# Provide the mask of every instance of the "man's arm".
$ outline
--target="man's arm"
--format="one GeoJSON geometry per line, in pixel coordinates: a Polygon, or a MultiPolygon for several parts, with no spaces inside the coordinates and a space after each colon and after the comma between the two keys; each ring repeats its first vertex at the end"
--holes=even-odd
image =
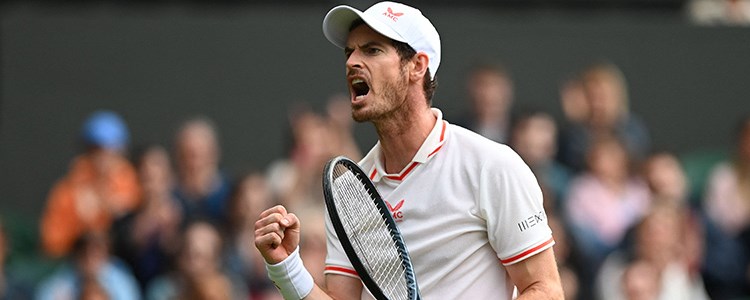
{"type": "Polygon", "coordinates": [[[308,290],[310,291],[303,298],[309,300],[328,299],[360,299],[362,290],[361,280],[351,277],[332,274],[326,276],[327,292],[312,282],[312,278],[307,270],[303,267],[302,262],[295,250],[299,248],[300,234],[300,221],[294,214],[288,213],[283,206],[276,206],[261,213],[259,220],[255,224],[255,244],[268,265],[283,265],[283,268],[274,268],[277,276],[275,281],[277,286],[288,289],[281,292],[288,299],[300,298],[294,295],[304,294],[308,290]],[[310,283],[313,289],[309,290],[310,283]],[[276,281],[281,278],[281,283],[276,281]]]}
{"type": "Polygon", "coordinates": [[[549,248],[535,255],[514,264],[505,266],[513,282],[519,291],[519,295],[518,300],[525,299],[563,299],[564,296],[560,278],[554,256],[553,249],[549,248]]]}

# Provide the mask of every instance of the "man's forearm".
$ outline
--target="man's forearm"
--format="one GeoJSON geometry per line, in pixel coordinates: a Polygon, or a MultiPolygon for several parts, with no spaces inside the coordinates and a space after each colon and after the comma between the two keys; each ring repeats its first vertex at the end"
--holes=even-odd
{"type": "Polygon", "coordinates": [[[564,295],[563,290],[559,284],[548,283],[540,282],[536,282],[525,289],[524,291],[520,291],[517,300],[536,299],[555,299],[564,300],[564,295]]]}

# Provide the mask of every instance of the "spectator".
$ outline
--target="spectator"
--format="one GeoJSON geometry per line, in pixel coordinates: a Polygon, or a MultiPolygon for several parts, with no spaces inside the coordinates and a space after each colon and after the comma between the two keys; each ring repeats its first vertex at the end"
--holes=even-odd
{"type": "Polygon", "coordinates": [[[291,113],[290,120],[292,141],[287,158],[275,161],[269,169],[269,181],[273,184],[272,189],[282,204],[292,207],[301,207],[312,205],[319,207],[323,205],[321,182],[322,169],[326,162],[332,155],[328,147],[330,138],[325,119],[320,115],[307,108],[291,113]]]}
{"type": "Polygon", "coordinates": [[[248,246],[254,244],[254,221],[265,208],[275,204],[269,185],[265,177],[257,172],[252,172],[242,177],[236,187],[229,206],[230,227],[228,232],[229,236],[228,246],[225,253],[227,269],[240,279],[245,285],[251,300],[263,300],[280,299],[281,295],[267,276],[264,261],[258,250],[248,246]]]}
{"type": "MultiPolygon", "coordinates": [[[[564,209],[565,215],[570,224],[570,232],[582,253],[587,258],[586,265],[583,270],[586,274],[596,274],[599,266],[606,256],[616,249],[622,240],[628,228],[647,212],[649,205],[649,193],[645,185],[639,178],[630,176],[628,165],[628,155],[620,141],[612,137],[607,137],[594,141],[587,156],[588,170],[572,180],[564,209]]],[[[581,286],[585,288],[592,285],[584,281],[581,286]]]]}
{"type": "Polygon", "coordinates": [[[704,25],[717,25],[740,26],[746,26],[750,25],[750,0],[691,0],[686,2],[686,10],[689,17],[695,24],[704,25]]]}
{"type": "Polygon", "coordinates": [[[168,153],[163,147],[155,145],[147,147],[137,160],[138,173],[143,191],[142,206],[136,211],[116,223],[117,254],[130,264],[141,288],[145,289],[147,283],[168,268],[169,258],[177,252],[179,233],[179,227],[182,221],[181,211],[176,200],[171,192],[174,186],[174,178],[168,153]]]}
{"type": "Polygon", "coordinates": [[[226,219],[226,207],[231,191],[231,185],[229,180],[219,168],[220,158],[220,147],[215,126],[207,118],[194,118],[183,123],[176,136],[175,147],[175,155],[177,170],[177,183],[174,193],[180,204],[185,219],[206,218],[217,224],[225,225],[226,219]]]}
{"type": "Polygon", "coordinates": [[[633,262],[627,265],[625,270],[623,271],[622,278],[620,282],[621,286],[622,298],[629,300],[655,300],[659,299],[659,274],[655,267],[646,261],[641,260],[633,262]]]}
{"type": "Polygon", "coordinates": [[[663,206],[674,209],[684,216],[681,233],[680,249],[690,279],[700,277],[700,271],[704,264],[705,246],[705,231],[702,226],[703,218],[697,208],[691,207],[692,202],[687,199],[690,195],[687,177],[683,168],[676,156],[669,152],[658,152],[649,156],[643,166],[643,176],[650,190],[652,206],[663,206]]]}
{"type": "Polygon", "coordinates": [[[563,82],[559,89],[560,103],[566,122],[573,124],[582,124],[588,118],[589,112],[588,102],[585,93],[584,87],[581,78],[574,77],[563,82]]]}
{"type": "Polygon", "coordinates": [[[268,175],[274,195],[278,198],[281,203],[289,207],[307,209],[308,205],[314,209],[322,209],[323,205],[322,186],[322,171],[326,162],[334,156],[345,155],[354,160],[360,159],[361,155],[353,140],[349,103],[342,102],[334,97],[328,102],[327,115],[320,115],[308,107],[296,107],[289,115],[291,142],[287,157],[273,162],[269,168],[268,175]]]}
{"type": "Polygon", "coordinates": [[[615,136],[623,142],[630,157],[636,161],[642,160],[650,149],[650,138],[647,128],[640,118],[630,112],[628,106],[629,102],[627,87],[623,73],[612,63],[599,63],[586,68],[581,77],[583,89],[587,102],[588,115],[582,123],[572,123],[562,132],[560,146],[559,159],[575,171],[581,171],[585,166],[585,155],[593,141],[602,136],[615,136]]]}
{"type": "Polygon", "coordinates": [[[513,102],[513,83],[509,72],[502,66],[494,64],[480,64],[471,69],[466,82],[471,112],[462,118],[457,119],[456,124],[476,132],[496,142],[507,143],[511,124],[511,109],[513,102]]]}
{"type": "MultiPolygon", "coordinates": [[[[564,166],[555,160],[555,156],[557,151],[557,125],[551,115],[541,111],[528,111],[520,114],[514,119],[510,139],[510,145],[521,157],[526,162],[537,177],[541,184],[547,186],[553,193],[553,198],[557,200],[563,200],[567,193],[571,172],[564,166]]],[[[555,202],[554,209],[558,210],[560,204],[555,202]]]]}
{"type": "Polygon", "coordinates": [[[85,151],[74,159],[67,174],[55,184],[50,193],[41,220],[41,233],[42,245],[47,254],[57,259],[68,254],[74,243],[84,232],[92,231],[105,232],[109,230],[113,221],[136,208],[140,202],[140,191],[136,173],[132,165],[124,156],[128,140],[128,131],[124,122],[116,113],[109,111],[98,111],[91,115],[83,125],[81,136],[85,151]]]}
{"type": "Polygon", "coordinates": [[[5,229],[2,219],[0,219],[0,300],[20,300],[31,299],[31,293],[28,287],[11,273],[6,271],[6,260],[9,255],[11,247],[10,246],[10,240],[5,229]]]}
{"type": "Polygon", "coordinates": [[[351,116],[351,104],[347,95],[343,94],[335,94],[327,101],[326,108],[326,121],[331,140],[329,145],[331,156],[336,156],[343,155],[356,161],[362,158],[362,154],[355,140],[353,131],[354,121],[351,116]]]}
{"type": "Polygon", "coordinates": [[[690,204],[688,183],[686,175],[679,160],[672,154],[668,152],[658,152],[649,156],[645,161],[643,165],[643,176],[651,192],[653,202],[678,207],[684,207],[690,204]]]}
{"type": "Polygon", "coordinates": [[[124,300],[141,299],[137,282],[125,265],[116,258],[109,255],[109,238],[105,233],[92,231],[84,234],[76,241],[70,262],[62,265],[48,278],[39,285],[36,297],[41,300],[77,299],[82,298],[86,295],[101,295],[103,289],[105,298],[115,300],[120,299],[124,300]]]}
{"type": "Polygon", "coordinates": [[[221,269],[222,239],[216,227],[207,221],[197,220],[189,222],[182,235],[182,241],[177,260],[175,273],[166,274],[156,278],[148,287],[146,297],[148,299],[248,299],[243,287],[234,284],[229,276],[221,269]]]}
{"type": "Polygon", "coordinates": [[[750,296],[750,283],[748,277],[750,269],[750,251],[743,247],[742,237],[750,232],[750,116],[746,116],[741,119],[737,128],[735,139],[735,151],[733,160],[722,162],[714,167],[709,177],[704,202],[704,206],[707,217],[707,231],[706,268],[704,272],[707,286],[712,297],[719,298],[745,297],[750,296]]]}
{"type": "Polygon", "coordinates": [[[750,226],[750,117],[746,117],[741,120],[737,130],[735,154],[733,160],[721,163],[714,168],[709,178],[708,186],[705,204],[708,216],[726,233],[735,236],[750,226]]]}
{"type": "Polygon", "coordinates": [[[690,252],[686,251],[685,235],[691,233],[695,226],[690,226],[687,211],[675,206],[664,203],[659,203],[636,225],[633,231],[633,241],[630,247],[613,253],[607,259],[601,269],[598,280],[599,293],[601,298],[610,299],[626,299],[642,293],[655,295],[654,299],[709,299],[700,277],[690,273],[689,257],[690,252]]]}

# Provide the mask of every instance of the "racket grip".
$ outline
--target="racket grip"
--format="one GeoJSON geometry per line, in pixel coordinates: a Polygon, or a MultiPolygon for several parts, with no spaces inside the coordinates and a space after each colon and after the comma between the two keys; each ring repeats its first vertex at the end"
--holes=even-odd
{"type": "Polygon", "coordinates": [[[287,258],[280,262],[272,265],[266,263],[266,267],[269,277],[274,283],[281,293],[285,300],[297,300],[302,299],[310,293],[314,286],[314,281],[310,273],[307,271],[299,254],[299,247],[297,247],[287,258]]]}

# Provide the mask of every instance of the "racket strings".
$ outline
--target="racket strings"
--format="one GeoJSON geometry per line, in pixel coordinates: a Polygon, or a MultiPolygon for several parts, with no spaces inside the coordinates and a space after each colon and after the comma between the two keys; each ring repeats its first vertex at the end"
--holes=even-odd
{"type": "Polygon", "coordinates": [[[384,294],[390,299],[407,299],[407,293],[408,289],[405,272],[398,249],[392,237],[392,233],[381,215],[381,212],[373,201],[374,195],[364,185],[361,178],[344,166],[339,165],[334,169],[332,189],[336,206],[339,210],[339,217],[354,249],[370,276],[381,288],[384,294]]]}

